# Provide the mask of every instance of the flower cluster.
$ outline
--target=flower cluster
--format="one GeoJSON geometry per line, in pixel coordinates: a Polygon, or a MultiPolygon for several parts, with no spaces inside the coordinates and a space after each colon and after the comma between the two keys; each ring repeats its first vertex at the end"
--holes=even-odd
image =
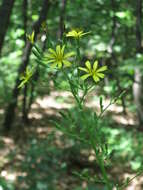
{"type": "MultiPolygon", "coordinates": [[[[55,50],[50,48],[48,49],[48,53],[46,53],[44,58],[45,58],[46,63],[53,63],[49,66],[51,67],[54,68],[58,67],[57,68],[67,67],[71,66],[72,63],[68,60],[74,55],[74,52],[65,53],[65,45],[62,46],[58,45],[57,45],[55,50]]],[[[78,69],[87,73],[82,76],[81,77],[82,80],[86,80],[88,77],[92,77],[95,82],[97,82],[101,79],[99,78],[104,78],[104,74],[102,72],[106,70],[107,70],[107,66],[103,66],[99,68],[98,67],[98,61],[95,61],[92,68],[90,61],[86,61],[85,63],[85,67],[79,67],[78,69]]],[[[82,30],[73,30],[69,32],[68,32],[66,36],[68,37],[72,37],[76,39],[78,39],[85,35],[89,33],[89,32],[84,33],[82,30]]]]}
{"type": "MultiPolygon", "coordinates": [[[[66,67],[70,67],[72,64],[71,59],[75,54],[76,53],[72,52],[65,53],[65,45],[57,45],[55,49],[50,48],[49,47],[48,52],[46,52],[43,58],[44,62],[44,63],[49,64],[50,67],[52,68],[56,68],[60,69],[66,67]]],[[[87,60],[85,63],[85,67],[78,67],[77,65],[77,69],[78,69],[85,72],[87,74],[85,74],[80,77],[82,80],[86,80],[88,77],[92,77],[94,81],[95,82],[101,81],[99,80],[102,78],[104,78],[104,76],[103,72],[107,70],[107,66],[103,66],[99,68],[98,67],[98,61],[95,61],[92,67],[91,62],[87,60]]],[[[75,29],[72,30],[66,34],[66,37],[71,37],[76,39],[74,40],[78,40],[82,37],[90,33],[91,32],[83,32],[83,30],[75,29]]],[[[32,76],[32,71],[29,71],[27,67],[25,74],[21,78],[22,82],[20,83],[19,88],[23,86],[25,83],[29,81],[29,80],[32,76]]],[[[34,41],[35,32],[33,31],[31,35],[27,35],[27,37],[31,44],[34,45],[35,48],[34,41]]],[[[43,29],[44,28],[46,27],[44,22],[42,25],[43,29]]],[[[40,56],[39,53],[38,51],[38,56],[40,56]]]]}

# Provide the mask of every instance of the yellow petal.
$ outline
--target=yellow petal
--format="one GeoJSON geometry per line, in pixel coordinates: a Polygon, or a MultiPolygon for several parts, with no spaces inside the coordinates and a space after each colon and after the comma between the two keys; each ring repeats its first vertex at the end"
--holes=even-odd
{"type": "Polygon", "coordinates": [[[61,49],[60,45],[57,45],[56,47],[56,51],[57,55],[60,55],[61,53],[61,49]]]}
{"type": "Polygon", "coordinates": [[[20,88],[24,86],[26,82],[27,81],[22,81],[18,86],[18,88],[20,88]]]}
{"type": "Polygon", "coordinates": [[[71,31],[67,33],[66,36],[69,37],[73,37],[75,35],[74,31],[71,31]]]}
{"type": "Polygon", "coordinates": [[[89,32],[91,31],[84,33],[81,34],[81,36],[82,36],[86,35],[92,32],[89,32]]]}
{"type": "Polygon", "coordinates": [[[51,54],[45,54],[44,59],[50,59],[51,57],[51,59],[55,58],[55,55],[51,54]]]}
{"type": "Polygon", "coordinates": [[[68,67],[71,65],[71,64],[72,63],[67,60],[63,60],[64,65],[68,67]]]}
{"type": "Polygon", "coordinates": [[[77,33],[78,37],[81,37],[83,33],[83,31],[80,31],[77,33]]]}
{"type": "Polygon", "coordinates": [[[93,71],[95,72],[98,66],[98,61],[95,61],[93,65],[93,71]]]}
{"type": "Polygon", "coordinates": [[[59,70],[62,66],[62,62],[59,62],[57,63],[58,65],[59,70]]]}
{"type": "Polygon", "coordinates": [[[49,48],[48,51],[56,57],[56,53],[53,49],[49,48]]]}
{"type": "Polygon", "coordinates": [[[91,63],[88,61],[86,61],[85,63],[86,67],[90,70],[88,71],[91,71],[91,63]]]}
{"type": "Polygon", "coordinates": [[[96,73],[96,75],[100,78],[104,78],[105,75],[102,73],[96,73]]]}
{"type": "Polygon", "coordinates": [[[79,37],[79,35],[77,31],[75,30],[73,30],[69,32],[65,35],[68,37],[75,37],[75,38],[79,37]]]}
{"type": "Polygon", "coordinates": [[[82,80],[85,80],[92,75],[89,74],[86,74],[80,77],[82,80]]]}
{"type": "Polygon", "coordinates": [[[80,67],[79,66],[79,70],[80,70],[84,71],[88,73],[89,72],[86,68],[80,67]]]}
{"type": "Polygon", "coordinates": [[[63,45],[61,50],[61,54],[64,55],[64,53],[65,45],[63,45]]]}
{"type": "Polygon", "coordinates": [[[53,59],[46,61],[46,63],[50,63],[55,62],[55,60],[51,60],[53,59]]]}
{"type": "Polygon", "coordinates": [[[104,66],[100,67],[97,71],[97,72],[101,72],[107,70],[107,66],[104,66]]]}
{"type": "Polygon", "coordinates": [[[74,53],[76,52],[70,52],[68,53],[67,53],[64,55],[64,59],[66,59],[76,54],[74,53]]]}
{"type": "Polygon", "coordinates": [[[100,80],[98,76],[97,75],[93,75],[93,79],[96,83],[97,82],[100,80]]]}
{"type": "Polygon", "coordinates": [[[50,66],[51,68],[55,68],[57,66],[57,62],[51,65],[50,66]]]}
{"type": "Polygon", "coordinates": [[[35,31],[33,31],[31,35],[31,42],[34,43],[34,41],[35,31]]]}

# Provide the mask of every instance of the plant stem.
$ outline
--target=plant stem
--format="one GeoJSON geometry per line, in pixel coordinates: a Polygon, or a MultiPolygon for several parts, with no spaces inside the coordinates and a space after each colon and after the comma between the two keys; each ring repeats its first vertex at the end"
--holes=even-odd
{"type": "MultiPolygon", "coordinates": [[[[94,150],[96,156],[97,162],[99,165],[103,178],[107,186],[108,190],[112,190],[112,188],[109,180],[108,177],[107,173],[105,169],[104,162],[102,155],[99,155],[99,153],[97,149],[97,146],[94,141],[94,133],[92,133],[90,137],[90,139],[92,147],[94,150]]],[[[97,137],[98,139],[98,136],[97,137]]]]}
{"type": "Polygon", "coordinates": [[[77,93],[75,92],[74,87],[69,77],[63,69],[63,72],[69,83],[72,95],[74,96],[74,100],[75,99],[78,106],[82,111],[82,103],[79,98],[77,93]]]}

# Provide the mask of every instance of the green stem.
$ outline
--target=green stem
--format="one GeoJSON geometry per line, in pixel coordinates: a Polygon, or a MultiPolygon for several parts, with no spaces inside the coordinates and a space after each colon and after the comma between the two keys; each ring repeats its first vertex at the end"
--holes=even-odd
{"type": "Polygon", "coordinates": [[[80,42],[78,38],[76,41],[76,47],[77,55],[76,59],[78,60],[75,60],[79,62],[81,57],[80,54],[80,42]]]}
{"type": "Polygon", "coordinates": [[[76,59],[76,65],[78,77],[78,83],[79,85],[80,76],[80,72],[78,68],[80,65],[80,58],[81,60],[80,51],[80,42],[78,38],[76,41],[76,50],[77,54],[76,59]]]}
{"type": "Polygon", "coordinates": [[[80,109],[82,109],[82,104],[77,94],[74,89],[74,87],[69,77],[65,72],[63,69],[63,72],[69,83],[72,95],[74,96],[74,100],[75,99],[77,104],[80,109]]]}
{"type": "Polygon", "coordinates": [[[117,188],[118,190],[122,190],[128,186],[132,181],[143,173],[143,170],[142,170],[138,172],[137,173],[133,178],[132,176],[131,180],[130,178],[128,182],[124,183],[121,187],[117,188]]]}
{"type": "MultiPolygon", "coordinates": [[[[108,190],[112,190],[112,188],[110,182],[108,178],[107,172],[106,172],[104,164],[104,160],[101,154],[100,156],[99,153],[97,149],[97,145],[95,145],[94,140],[94,133],[92,132],[90,139],[92,147],[94,150],[96,156],[97,162],[99,165],[103,178],[107,186],[108,190]]],[[[98,139],[98,135],[96,137],[98,142],[99,137],[98,139]]]]}
{"type": "Polygon", "coordinates": [[[113,99],[111,99],[110,103],[102,110],[98,117],[98,119],[102,117],[104,112],[112,105],[116,103],[118,99],[122,97],[127,91],[128,89],[124,90],[118,95],[118,96],[113,99]]]}
{"type": "Polygon", "coordinates": [[[112,188],[110,184],[110,182],[108,178],[107,172],[106,172],[104,164],[104,160],[99,156],[97,151],[98,150],[94,149],[96,155],[97,161],[101,170],[103,178],[107,185],[108,190],[112,190],[112,188]]]}
{"type": "Polygon", "coordinates": [[[77,103],[79,108],[82,110],[82,104],[78,97],[74,91],[71,85],[70,84],[71,91],[77,103]]]}

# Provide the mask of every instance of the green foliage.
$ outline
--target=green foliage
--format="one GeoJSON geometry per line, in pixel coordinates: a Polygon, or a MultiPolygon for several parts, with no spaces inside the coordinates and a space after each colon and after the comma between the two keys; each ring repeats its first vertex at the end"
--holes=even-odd
{"type": "Polygon", "coordinates": [[[39,141],[35,140],[37,139],[32,139],[29,147],[26,153],[26,157],[25,158],[21,164],[22,173],[26,173],[26,175],[18,176],[18,182],[19,186],[23,186],[22,189],[25,190],[45,190],[49,189],[51,190],[55,190],[56,188],[57,183],[60,176],[64,172],[64,168],[62,168],[62,162],[61,164],[60,159],[62,156],[62,151],[55,146],[51,144],[54,140],[54,136],[55,135],[51,134],[46,138],[48,139],[42,139],[39,141]]]}
{"type": "Polygon", "coordinates": [[[4,179],[5,178],[0,177],[0,190],[15,190],[14,186],[11,182],[4,179]]]}

